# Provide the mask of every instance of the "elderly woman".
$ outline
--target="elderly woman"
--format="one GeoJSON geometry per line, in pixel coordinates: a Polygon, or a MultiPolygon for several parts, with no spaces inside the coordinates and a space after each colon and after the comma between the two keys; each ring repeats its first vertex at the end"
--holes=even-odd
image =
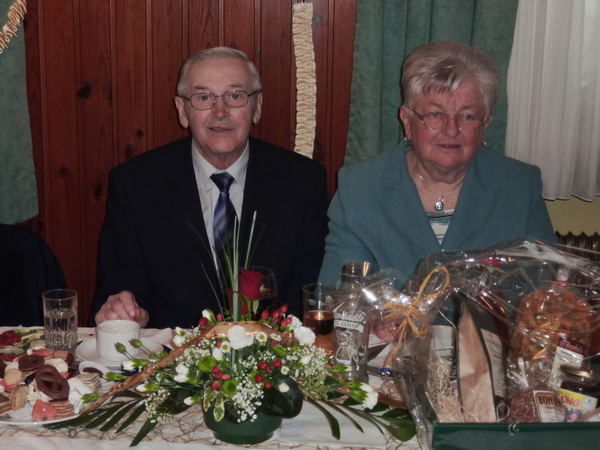
{"type": "Polygon", "coordinates": [[[556,239],[541,192],[542,185],[539,168],[485,150],[485,133],[492,119],[492,110],[498,94],[499,82],[496,69],[490,58],[471,47],[450,41],[426,44],[411,54],[404,63],[401,82],[405,99],[399,114],[405,130],[405,143],[363,163],[340,169],[338,189],[329,208],[329,234],[326,240],[326,250],[319,281],[334,283],[339,279],[341,266],[348,261],[369,261],[373,270],[391,267],[409,277],[423,256],[441,251],[487,246],[512,238],[529,237],[554,242],[556,239]]]}

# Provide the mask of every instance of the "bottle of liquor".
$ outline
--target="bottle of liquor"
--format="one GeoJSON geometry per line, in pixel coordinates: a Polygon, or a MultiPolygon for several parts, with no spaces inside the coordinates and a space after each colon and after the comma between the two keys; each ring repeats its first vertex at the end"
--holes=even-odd
{"type": "Polygon", "coordinates": [[[363,276],[361,263],[352,262],[345,264],[342,268],[340,289],[334,295],[334,329],[336,340],[336,346],[332,360],[336,364],[346,364],[350,369],[343,374],[346,379],[367,382],[367,364],[369,337],[369,305],[362,299],[363,276]]]}

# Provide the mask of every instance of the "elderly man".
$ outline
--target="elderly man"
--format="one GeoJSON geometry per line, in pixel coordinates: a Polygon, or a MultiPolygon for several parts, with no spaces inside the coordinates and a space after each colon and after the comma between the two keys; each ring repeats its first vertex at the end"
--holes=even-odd
{"type": "Polygon", "coordinates": [[[216,252],[224,244],[215,228],[222,220],[214,214],[226,204],[227,216],[233,215],[232,206],[239,221],[241,249],[247,248],[253,216],[256,216],[252,264],[271,268],[276,273],[278,304],[287,304],[291,312],[300,315],[301,286],[316,280],[321,262],[327,225],[326,213],[327,205],[326,174],[323,167],[307,158],[248,136],[251,126],[260,120],[262,99],[260,75],[245,54],[232,48],[219,47],[201,51],[187,60],[181,70],[175,101],[181,125],[190,130],[191,136],[145,153],[114,168],[110,174],[107,213],[100,241],[97,287],[90,322],[96,324],[109,319],[128,319],[150,327],[188,327],[196,323],[204,308],[219,309],[220,285],[216,252]],[[230,199],[219,205],[225,191],[230,199]],[[228,180],[223,187],[219,178],[228,180]]]}

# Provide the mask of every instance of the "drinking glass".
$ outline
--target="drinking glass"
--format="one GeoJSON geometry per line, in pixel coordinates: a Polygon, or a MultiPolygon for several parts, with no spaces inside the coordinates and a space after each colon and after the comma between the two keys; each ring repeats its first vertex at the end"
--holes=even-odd
{"type": "Polygon", "coordinates": [[[42,293],[43,303],[45,340],[47,348],[54,350],[66,350],[74,353],[76,347],[78,326],[77,323],[77,292],[71,289],[55,289],[42,293]]]}
{"type": "Polygon", "coordinates": [[[316,334],[315,346],[322,349],[326,355],[332,355],[335,347],[335,341],[333,307],[333,294],[336,290],[335,286],[322,283],[311,283],[303,287],[303,304],[304,308],[303,321],[304,326],[310,328],[316,334]]]}

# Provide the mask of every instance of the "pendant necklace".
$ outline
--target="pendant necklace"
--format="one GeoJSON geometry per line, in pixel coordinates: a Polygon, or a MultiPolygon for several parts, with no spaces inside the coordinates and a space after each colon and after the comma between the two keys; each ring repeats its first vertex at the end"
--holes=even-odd
{"type": "Polygon", "coordinates": [[[445,193],[440,193],[437,191],[430,185],[427,182],[421,174],[415,164],[415,170],[418,177],[420,178],[427,189],[439,196],[438,201],[434,204],[434,208],[437,212],[444,210],[444,197],[459,187],[464,179],[464,175],[457,184],[445,193]]]}

